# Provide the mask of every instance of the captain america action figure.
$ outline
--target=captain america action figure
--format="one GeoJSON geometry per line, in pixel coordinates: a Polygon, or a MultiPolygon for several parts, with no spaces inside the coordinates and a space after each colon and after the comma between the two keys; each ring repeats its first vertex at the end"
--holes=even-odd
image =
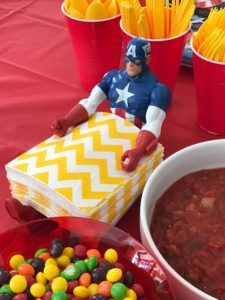
{"type": "Polygon", "coordinates": [[[141,157],[149,154],[156,148],[160,134],[162,124],[166,116],[166,111],[169,105],[171,98],[171,91],[163,84],[158,82],[157,78],[149,69],[148,64],[150,52],[150,45],[147,40],[140,38],[134,38],[129,43],[126,50],[125,59],[126,67],[122,69],[109,71],[103,78],[101,82],[94,87],[88,98],[80,101],[65,117],[54,120],[52,126],[53,132],[60,137],[65,135],[69,127],[77,125],[87,120],[91,115],[95,113],[99,104],[108,98],[111,112],[124,118],[133,123],[141,129],[138,135],[135,148],[125,151],[121,158],[121,165],[124,170],[129,172],[135,169],[141,157]]]}
{"type": "MultiPolygon", "coordinates": [[[[115,114],[125,118],[140,128],[135,147],[124,152],[121,157],[121,165],[123,169],[128,172],[135,170],[138,163],[142,156],[148,155],[156,148],[161,131],[161,127],[166,116],[166,111],[171,99],[171,94],[168,88],[163,84],[159,83],[155,75],[149,69],[148,64],[150,51],[149,42],[143,39],[135,38],[130,41],[127,47],[125,58],[126,67],[122,69],[110,71],[104,76],[101,82],[94,87],[87,99],[83,99],[76,105],[72,109],[65,117],[54,120],[51,127],[54,133],[61,137],[65,135],[69,127],[74,126],[86,121],[96,111],[99,104],[108,98],[111,111],[115,114]]],[[[11,217],[20,222],[26,222],[30,220],[39,218],[43,216],[31,207],[26,207],[17,200],[12,198],[8,198],[5,204],[7,210],[11,217]]]]}

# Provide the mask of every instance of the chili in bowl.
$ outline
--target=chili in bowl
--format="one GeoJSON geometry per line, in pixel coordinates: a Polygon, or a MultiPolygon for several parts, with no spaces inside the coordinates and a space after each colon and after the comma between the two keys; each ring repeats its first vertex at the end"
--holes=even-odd
{"type": "Polygon", "coordinates": [[[168,158],[154,171],[148,180],[144,189],[141,202],[140,222],[142,241],[144,245],[155,257],[161,265],[167,275],[177,300],[200,300],[225,299],[225,207],[225,139],[196,144],[179,151],[168,158]]]}

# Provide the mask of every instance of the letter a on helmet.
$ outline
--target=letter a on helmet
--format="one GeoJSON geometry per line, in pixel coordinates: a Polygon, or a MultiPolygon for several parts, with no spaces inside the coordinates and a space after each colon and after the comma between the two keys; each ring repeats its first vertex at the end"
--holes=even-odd
{"type": "Polygon", "coordinates": [[[150,53],[150,42],[142,38],[133,38],[128,44],[126,51],[126,60],[131,61],[136,64],[139,65],[145,66],[148,62],[149,57],[150,53]]]}

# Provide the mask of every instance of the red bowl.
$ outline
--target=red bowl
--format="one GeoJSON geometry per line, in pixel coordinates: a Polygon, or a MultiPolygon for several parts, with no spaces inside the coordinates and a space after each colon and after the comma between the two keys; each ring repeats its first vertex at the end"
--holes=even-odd
{"type": "Polygon", "coordinates": [[[166,300],[170,300],[174,299],[166,277],[161,268],[153,257],[147,252],[145,248],[127,233],[117,228],[105,223],[85,218],[71,217],[57,217],[42,219],[33,221],[4,232],[0,234],[0,264],[9,269],[9,260],[12,255],[20,253],[27,259],[34,257],[35,251],[41,248],[48,248],[52,240],[56,238],[62,239],[69,245],[75,242],[84,243],[87,247],[92,248],[96,247],[102,252],[108,248],[115,248],[118,252],[120,262],[124,265],[126,269],[132,272],[136,278],[136,282],[142,285],[145,289],[146,299],[153,300],[161,299],[166,300]]]}

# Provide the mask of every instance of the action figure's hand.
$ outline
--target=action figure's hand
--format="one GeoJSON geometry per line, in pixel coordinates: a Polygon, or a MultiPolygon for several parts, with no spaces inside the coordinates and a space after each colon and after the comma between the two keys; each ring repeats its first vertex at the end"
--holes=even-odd
{"type": "Polygon", "coordinates": [[[123,170],[129,172],[133,171],[135,170],[140,159],[145,155],[150,155],[156,148],[158,143],[158,139],[155,136],[155,135],[150,132],[146,130],[141,130],[138,135],[136,142],[136,147],[133,149],[125,151],[121,157],[121,165],[123,170]]]}
{"type": "Polygon", "coordinates": [[[67,122],[65,118],[58,118],[60,119],[55,119],[52,124],[51,127],[52,130],[54,134],[55,134],[60,137],[63,137],[66,133],[69,127],[68,126],[67,122]]]}
{"type": "Polygon", "coordinates": [[[57,135],[60,137],[63,137],[66,133],[69,127],[75,126],[83,122],[88,120],[89,116],[87,110],[81,105],[79,104],[75,106],[72,109],[65,117],[56,119],[53,122],[51,126],[52,131],[57,135]]]}
{"type": "Polygon", "coordinates": [[[143,155],[143,151],[139,151],[141,150],[137,148],[133,148],[135,149],[128,150],[123,153],[121,157],[121,165],[123,170],[127,172],[131,172],[135,170],[137,165],[139,161],[143,155]]]}
{"type": "Polygon", "coordinates": [[[17,200],[13,198],[8,198],[5,203],[5,207],[9,215],[14,219],[20,223],[23,223],[31,221],[37,219],[44,218],[44,216],[33,208],[29,206],[23,205],[17,200]]]}

